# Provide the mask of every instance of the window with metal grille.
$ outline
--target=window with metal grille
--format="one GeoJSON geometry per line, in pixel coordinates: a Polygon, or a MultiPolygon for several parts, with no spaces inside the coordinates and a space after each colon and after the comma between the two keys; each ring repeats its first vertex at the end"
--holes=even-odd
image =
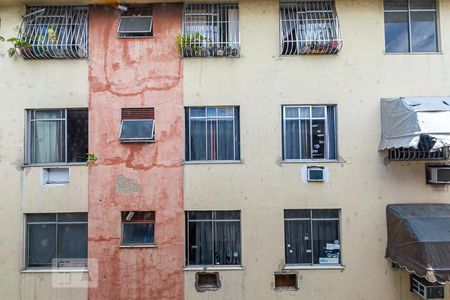
{"type": "Polygon", "coordinates": [[[438,39],[437,6],[435,0],[423,0],[419,1],[411,0],[384,0],[385,50],[388,53],[428,52],[438,52],[438,39]]]}
{"type": "Polygon", "coordinates": [[[283,159],[288,161],[291,160],[337,160],[337,154],[336,117],[336,105],[303,105],[301,106],[283,106],[283,159]]]}
{"type": "Polygon", "coordinates": [[[186,216],[186,265],[241,265],[241,242],[240,219],[240,211],[187,211],[186,216]]]}
{"type": "Polygon", "coordinates": [[[155,129],[154,112],[154,108],[149,107],[145,108],[122,108],[122,120],[120,132],[120,141],[123,143],[150,142],[153,142],[155,138],[155,129]]]}
{"type": "Polygon", "coordinates": [[[335,1],[331,0],[317,0],[313,1],[284,1],[280,2],[280,51],[282,55],[329,54],[336,54],[341,50],[343,41],[340,30],[338,18],[335,6],[335,1]]]}
{"type": "Polygon", "coordinates": [[[233,161],[240,160],[239,120],[239,107],[191,107],[186,109],[186,161],[233,161]]]}
{"type": "Polygon", "coordinates": [[[240,53],[239,16],[238,3],[232,3],[198,4],[190,3],[184,5],[183,28],[183,32],[177,38],[177,42],[180,53],[185,57],[203,57],[214,56],[237,57],[240,53]]]}
{"type": "Polygon", "coordinates": [[[26,162],[30,164],[74,163],[87,162],[88,144],[88,113],[87,109],[52,109],[50,110],[28,110],[27,131],[27,151],[26,162]]]}
{"type": "Polygon", "coordinates": [[[395,161],[420,160],[445,160],[450,158],[450,151],[449,147],[445,147],[437,149],[433,149],[435,142],[426,135],[422,135],[420,138],[417,149],[415,148],[399,148],[389,149],[389,159],[395,161]]]}
{"type": "Polygon", "coordinates": [[[16,46],[16,53],[23,58],[30,59],[67,59],[88,58],[88,16],[89,8],[86,6],[28,6],[19,31],[18,39],[22,42],[20,46],[16,46]]]}
{"type": "Polygon", "coordinates": [[[27,232],[26,241],[26,262],[27,267],[39,267],[43,268],[58,267],[87,267],[87,226],[88,224],[87,213],[46,213],[42,214],[30,214],[26,215],[27,232]]]}
{"type": "Polygon", "coordinates": [[[146,212],[140,211],[127,211],[122,213],[122,245],[138,245],[155,244],[155,212],[150,211],[146,212]]]}
{"type": "Polygon", "coordinates": [[[286,264],[313,265],[338,265],[341,263],[340,230],[340,210],[336,209],[295,209],[284,211],[285,239],[285,258],[286,264]]]}
{"type": "Polygon", "coordinates": [[[153,27],[152,6],[130,6],[120,5],[126,10],[122,12],[120,19],[118,29],[118,38],[138,38],[149,37],[153,36],[153,27]]]}

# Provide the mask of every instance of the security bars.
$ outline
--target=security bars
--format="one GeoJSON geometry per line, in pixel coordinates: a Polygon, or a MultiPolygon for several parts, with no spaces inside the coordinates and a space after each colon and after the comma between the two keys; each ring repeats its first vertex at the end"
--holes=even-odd
{"type": "Polygon", "coordinates": [[[431,151],[435,143],[430,138],[425,136],[421,136],[418,145],[417,149],[413,148],[399,148],[389,149],[389,159],[393,161],[401,161],[424,160],[445,160],[450,158],[450,151],[449,147],[445,147],[431,151]]]}
{"type": "Polygon", "coordinates": [[[181,55],[185,57],[215,57],[219,56],[234,57],[239,56],[240,52],[239,17],[238,3],[217,3],[215,4],[185,4],[184,8],[183,25],[183,30],[182,34],[178,36],[177,44],[181,55]]]}
{"type": "Polygon", "coordinates": [[[27,8],[27,12],[23,19],[18,38],[21,42],[21,46],[16,46],[16,51],[19,56],[26,59],[75,59],[88,57],[88,12],[89,8],[86,6],[31,6],[27,8]]]}
{"type": "Polygon", "coordinates": [[[280,3],[280,53],[283,55],[294,55],[298,54],[302,55],[311,54],[337,54],[341,49],[343,43],[334,1],[317,0],[315,1],[288,1],[280,3]]]}

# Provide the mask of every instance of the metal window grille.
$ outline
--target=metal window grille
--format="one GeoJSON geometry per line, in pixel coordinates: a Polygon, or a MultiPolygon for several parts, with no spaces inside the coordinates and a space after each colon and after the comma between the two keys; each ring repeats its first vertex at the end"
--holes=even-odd
{"type": "Polygon", "coordinates": [[[317,0],[315,1],[280,2],[280,51],[282,55],[329,54],[336,54],[341,50],[343,42],[340,30],[339,23],[334,1],[317,0]]]}
{"type": "Polygon", "coordinates": [[[21,26],[18,37],[21,42],[16,48],[18,55],[26,59],[75,59],[88,57],[88,14],[89,8],[86,6],[29,6],[21,26]]]}
{"type": "Polygon", "coordinates": [[[179,50],[184,57],[215,57],[219,56],[232,57],[238,57],[240,52],[239,16],[238,3],[217,3],[215,4],[185,4],[184,8],[183,25],[183,31],[179,38],[178,42],[179,50]]]}
{"type": "Polygon", "coordinates": [[[435,141],[426,135],[421,135],[417,148],[397,148],[389,149],[389,159],[395,161],[430,160],[445,160],[450,158],[450,147],[445,147],[431,151],[435,145],[435,141]]]}

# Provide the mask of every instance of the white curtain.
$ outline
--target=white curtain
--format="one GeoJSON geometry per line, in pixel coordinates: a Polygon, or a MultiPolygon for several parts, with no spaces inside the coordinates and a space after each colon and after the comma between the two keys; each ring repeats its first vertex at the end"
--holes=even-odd
{"type": "Polygon", "coordinates": [[[65,162],[65,120],[57,120],[61,118],[62,111],[35,111],[35,118],[31,123],[31,163],[48,163],[65,162]]]}

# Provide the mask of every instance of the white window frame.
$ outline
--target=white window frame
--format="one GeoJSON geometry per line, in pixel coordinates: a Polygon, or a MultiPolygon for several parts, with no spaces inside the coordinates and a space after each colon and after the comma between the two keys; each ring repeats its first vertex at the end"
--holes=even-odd
{"type": "MultiPolygon", "coordinates": [[[[86,162],[68,162],[68,140],[67,136],[68,132],[67,127],[67,111],[72,109],[64,109],[53,108],[49,109],[26,109],[26,138],[25,165],[40,166],[68,165],[82,165],[86,164],[87,160],[86,158],[86,162]],[[65,160],[61,162],[53,162],[37,163],[31,162],[32,151],[31,132],[31,123],[38,121],[64,121],[64,137],[65,155],[64,153],[65,160]],[[46,119],[32,119],[31,117],[34,112],[39,111],[51,111],[49,110],[58,111],[64,111],[64,118],[46,119]]],[[[85,108],[73,108],[76,109],[85,110],[85,108]]]]}
{"type": "MultiPolygon", "coordinates": [[[[390,54],[414,53],[440,53],[440,33],[439,26],[440,22],[439,17],[439,0],[434,0],[435,4],[435,9],[411,9],[410,4],[410,0],[406,0],[408,5],[407,9],[401,9],[393,10],[385,9],[384,0],[383,3],[383,15],[384,21],[383,26],[385,26],[385,13],[408,13],[408,52],[386,52],[386,41],[385,39],[384,45],[384,49],[385,53],[390,54]],[[411,12],[435,12],[435,16],[436,24],[435,23],[436,31],[436,52],[431,52],[413,51],[412,43],[411,16],[411,12]]],[[[384,28],[384,35],[386,35],[386,31],[384,28]]]]}
{"type": "MultiPolygon", "coordinates": [[[[282,105],[282,134],[283,156],[283,162],[334,162],[338,161],[338,146],[337,109],[337,105],[282,105]],[[312,146],[312,134],[309,137],[310,141],[311,153],[311,158],[286,159],[286,120],[298,120],[299,122],[302,120],[325,120],[325,133],[326,139],[325,158],[322,159],[312,158],[312,146]],[[328,125],[328,114],[327,107],[334,107],[334,123],[335,133],[334,131],[335,148],[336,158],[329,158],[330,150],[330,145],[329,140],[331,136],[329,132],[328,125]],[[310,108],[309,117],[302,118],[299,111],[299,117],[286,117],[286,108],[297,108],[300,110],[302,108],[310,108]],[[325,112],[324,117],[312,117],[312,107],[323,107],[325,112]]],[[[312,122],[310,122],[310,134],[312,131],[312,122]]],[[[301,146],[301,137],[299,137],[299,142],[301,146]]]]}
{"type": "Polygon", "coordinates": [[[338,218],[323,218],[313,217],[313,211],[328,210],[326,209],[304,209],[309,211],[309,218],[289,218],[283,217],[283,224],[284,230],[286,230],[285,221],[310,221],[310,235],[309,239],[311,248],[311,263],[286,263],[286,237],[284,234],[284,255],[285,265],[287,268],[292,267],[323,267],[327,268],[331,267],[339,267],[343,265],[342,260],[342,232],[341,209],[331,209],[338,211],[338,218]],[[339,264],[314,264],[314,251],[313,222],[315,221],[338,221],[338,239],[340,247],[339,256],[339,264]]]}

